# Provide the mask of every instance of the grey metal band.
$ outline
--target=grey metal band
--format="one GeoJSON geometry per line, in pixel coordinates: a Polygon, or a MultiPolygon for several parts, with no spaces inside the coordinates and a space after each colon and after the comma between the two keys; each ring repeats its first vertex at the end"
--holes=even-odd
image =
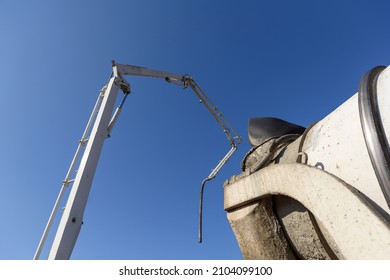
{"type": "Polygon", "coordinates": [[[375,173],[384,196],[388,206],[390,207],[390,151],[389,146],[383,126],[379,110],[377,95],[377,83],[379,75],[386,68],[383,66],[377,66],[365,74],[360,81],[358,97],[360,120],[367,148],[375,173]]]}

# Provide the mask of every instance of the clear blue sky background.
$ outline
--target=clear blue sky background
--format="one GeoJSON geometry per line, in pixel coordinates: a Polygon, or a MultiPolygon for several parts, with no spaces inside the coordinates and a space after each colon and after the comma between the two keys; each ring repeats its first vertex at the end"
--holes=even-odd
{"type": "MultiPolygon", "coordinates": [[[[85,214],[83,227],[73,253],[72,259],[242,259],[241,254],[223,209],[223,181],[239,172],[240,161],[249,148],[247,137],[248,118],[259,116],[274,116],[306,126],[324,117],[357,91],[359,80],[364,73],[376,65],[388,65],[390,61],[390,2],[385,0],[349,1],[334,0],[318,1],[184,1],[33,1],[1,0],[0,5],[0,97],[0,179],[0,259],[31,259],[34,253],[70,162],[101,87],[108,81],[112,58],[118,62],[192,75],[243,137],[244,143],[215,180],[206,185],[204,211],[204,244],[197,243],[199,185],[230,147],[221,130],[191,92],[155,79],[127,77],[133,91],[111,136],[106,142],[101,157],[85,214]]],[[[51,238],[41,257],[47,258],[51,238]]]]}

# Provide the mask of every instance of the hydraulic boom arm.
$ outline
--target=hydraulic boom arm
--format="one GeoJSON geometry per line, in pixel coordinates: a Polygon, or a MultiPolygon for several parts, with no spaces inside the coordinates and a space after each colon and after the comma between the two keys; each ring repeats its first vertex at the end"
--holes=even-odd
{"type": "Polygon", "coordinates": [[[103,145],[104,141],[110,134],[119,116],[126,98],[130,92],[130,84],[122,77],[126,75],[143,76],[163,79],[168,82],[183,86],[183,88],[190,87],[194,92],[202,103],[212,115],[223,130],[228,139],[231,149],[207,177],[203,180],[201,190],[199,236],[199,241],[201,241],[202,222],[201,224],[203,190],[205,182],[214,178],[219,171],[228,160],[241,142],[241,138],[210,99],[192,78],[187,75],[181,75],[135,66],[112,63],[112,74],[108,83],[100,92],[99,96],[69,169],[65,178],[42,237],[34,257],[34,259],[39,259],[40,254],[58,209],[66,188],[72,183],[72,188],[58,227],[49,255],[49,259],[69,259],[75,245],[83,220],[83,216],[93,179],[103,145]],[[123,90],[124,96],[122,101],[113,114],[112,114],[119,89],[123,90]],[[85,149],[79,164],[77,173],[74,179],[70,179],[76,167],[80,153],[84,147],[85,149]]]}

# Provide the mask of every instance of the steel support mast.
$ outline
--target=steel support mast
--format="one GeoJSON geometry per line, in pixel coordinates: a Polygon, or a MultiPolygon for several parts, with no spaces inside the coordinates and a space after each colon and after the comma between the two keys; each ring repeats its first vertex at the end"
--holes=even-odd
{"type": "Polygon", "coordinates": [[[49,259],[69,259],[71,255],[80,231],[83,221],[83,217],[92,183],[103,145],[105,140],[110,134],[122,109],[123,104],[130,91],[130,84],[122,77],[126,75],[144,76],[148,77],[161,78],[168,82],[183,86],[185,88],[190,87],[222,128],[229,141],[231,148],[226,155],[203,182],[201,190],[201,198],[203,192],[204,182],[208,181],[214,178],[218,172],[231,156],[241,142],[241,138],[224,117],[218,109],[190,76],[185,75],[181,75],[129,65],[117,64],[113,62],[112,74],[108,83],[100,92],[99,96],[88,123],[66,176],[64,180],[59,194],[33,259],[39,259],[41,253],[66,188],[71,185],[71,190],[56,233],[49,255],[49,259]],[[118,90],[123,90],[124,97],[118,108],[113,113],[117,97],[118,90]],[[80,154],[83,147],[85,149],[79,164],[75,178],[71,179],[80,154]]]}

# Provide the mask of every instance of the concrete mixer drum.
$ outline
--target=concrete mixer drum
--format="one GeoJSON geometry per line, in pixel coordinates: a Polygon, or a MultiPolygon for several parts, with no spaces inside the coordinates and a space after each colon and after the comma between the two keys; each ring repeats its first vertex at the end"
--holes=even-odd
{"type": "Polygon", "coordinates": [[[362,78],[358,92],[334,111],[322,120],[306,128],[274,118],[252,118],[249,123],[249,140],[253,147],[244,158],[242,165],[242,173],[231,178],[225,182],[225,209],[232,228],[244,257],[248,259],[390,259],[390,152],[389,148],[390,124],[390,68],[376,67],[370,71],[362,78]]]}

